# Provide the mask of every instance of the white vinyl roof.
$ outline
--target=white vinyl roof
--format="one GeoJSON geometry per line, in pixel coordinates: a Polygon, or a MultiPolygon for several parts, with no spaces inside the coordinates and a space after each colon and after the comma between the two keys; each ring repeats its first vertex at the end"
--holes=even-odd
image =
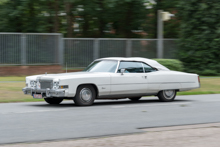
{"type": "Polygon", "coordinates": [[[127,58],[123,57],[110,57],[106,58],[101,58],[96,60],[110,60],[125,61],[136,61],[143,62],[153,67],[158,69],[159,70],[169,70],[169,69],[162,65],[157,62],[157,61],[150,59],[138,57],[131,57],[127,58]]]}

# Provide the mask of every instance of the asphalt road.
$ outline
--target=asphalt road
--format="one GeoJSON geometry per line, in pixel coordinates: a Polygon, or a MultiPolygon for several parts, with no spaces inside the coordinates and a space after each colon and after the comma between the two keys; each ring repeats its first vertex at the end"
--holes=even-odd
{"type": "Polygon", "coordinates": [[[46,104],[45,102],[23,103],[4,103],[0,104],[0,144],[27,142],[33,142],[53,140],[60,140],[89,137],[95,137],[109,135],[120,135],[130,133],[142,132],[141,128],[178,125],[195,124],[216,122],[220,122],[220,94],[213,95],[182,96],[178,96],[174,102],[158,102],[157,97],[143,98],[138,102],[132,102],[128,100],[103,100],[96,101],[94,105],[89,107],[76,107],[72,101],[66,101],[59,105],[54,106],[46,104]]]}

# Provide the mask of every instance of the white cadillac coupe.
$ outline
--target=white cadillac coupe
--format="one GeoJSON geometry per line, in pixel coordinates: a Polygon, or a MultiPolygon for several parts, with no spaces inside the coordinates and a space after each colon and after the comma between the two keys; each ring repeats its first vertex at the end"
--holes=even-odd
{"type": "Polygon", "coordinates": [[[21,90],[26,94],[29,94],[33,96],[33,98],[44,98],[45,101],[50,104],[57,104],[61,103],[65,99],[73,99],[76,105],[85,106],[92,105],[95,99],[115,99],[128,98],[133,101],[137,101],[143,96],[152,96],[150,95],[158,96],[159,100],[167,102],[168,101],[173,101],[176,96],[176,92],[189,90],[199,88],[200,84],[199,76],[196,74],[185,73],[183,72],[172,71],[155,61],[150,59],[142,58],[102,58],[94,61],[82,72],[67,73],[57,74],[50,74],[30,76],[26,77],[26,87],[21,90]]]}

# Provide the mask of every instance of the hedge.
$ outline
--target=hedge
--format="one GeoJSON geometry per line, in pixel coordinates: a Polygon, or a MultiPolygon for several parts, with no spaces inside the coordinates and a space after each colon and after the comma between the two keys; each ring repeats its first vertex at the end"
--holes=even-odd
{"type": "Polygon", "coordinates": [[[183,63],[180,61],[176,59],[152,59],[154,60],[166,67],[171,70],[178,71],[184,71],[183,63]]]}
{"type": "Polygon", "coordinates": [[[170,69],[171,70],[178,71],[182,71],[190,73],[194,73],[204,76],[219,76],[220,74],[214,70],[206,69],[200,71],[195,69],[190,70],[186,68],[184,68],[184,66],[183,62],[179,61],[181,60],[173,59],[152,59],[154,60],[166,67],[170,69]]]}

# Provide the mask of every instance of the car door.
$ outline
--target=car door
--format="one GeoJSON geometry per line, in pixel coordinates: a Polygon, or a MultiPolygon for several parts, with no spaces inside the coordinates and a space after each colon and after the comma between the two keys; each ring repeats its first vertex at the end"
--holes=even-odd
{"type": "Polygon", "coordinates": [[[123,94],[139,94],[146,93],[148,85],[147,84],[147,77],[145,73],[144,74],[143,66],[141,62],[127,61],[121,61],[118,68],[117,72],[111,74],[111,90],[110,94],[112,95],[123,94]],[[119,71],[122,69],[125,69],[125,71],[123,74],[119,71]]]}
{"type": "Polygon", "coordinates": [[[146,89],[146,93],[151,93],[149,94],[153,93],[157,93],[158,92],[158,88],[160,84],[160,82],[153,80],[156,78],[157,80],[157,69],[154,68],[150,66],[145,63],[142,63],[144,69],[145,75],[148,80],[147,79],[148,88],[146,89]]]}

